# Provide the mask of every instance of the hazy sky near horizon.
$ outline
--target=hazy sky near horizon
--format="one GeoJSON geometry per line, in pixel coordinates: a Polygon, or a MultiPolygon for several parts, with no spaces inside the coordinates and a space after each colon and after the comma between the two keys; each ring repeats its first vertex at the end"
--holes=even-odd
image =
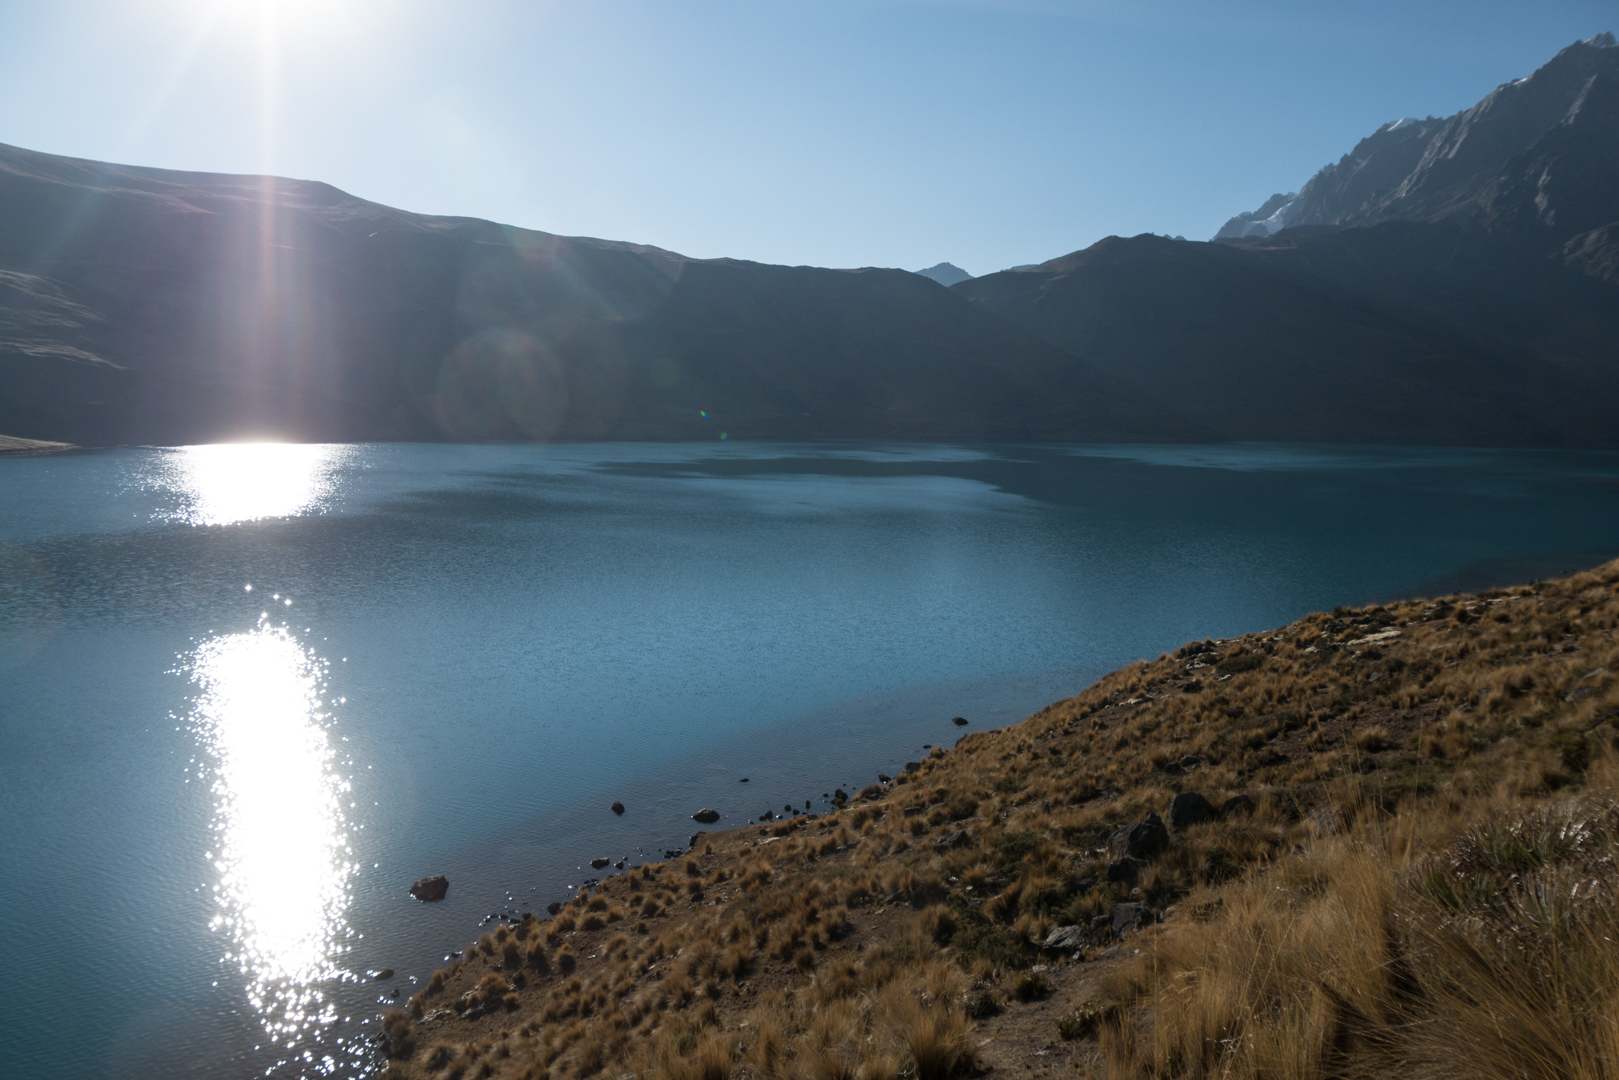
{"type": "Polygon", "coordinates": [[[649,243],[690,254],[797,264],[923,267],[947,259],[976,274],[1061,255],[1110,234],[1154,232],[1205,239],[1228,217],[1302,181],[1391,118],[1456,112],[1504,81],[1526,75],[1570,42],[1619,25],[1613,0],[1426,0],[1300,3],[1275,0],[551,0],[0,0],[0,141],[52,153],[187,170],[273,173],[327,181],[358,196],[415,211],[484,217],[546,231],[649,243]]]}

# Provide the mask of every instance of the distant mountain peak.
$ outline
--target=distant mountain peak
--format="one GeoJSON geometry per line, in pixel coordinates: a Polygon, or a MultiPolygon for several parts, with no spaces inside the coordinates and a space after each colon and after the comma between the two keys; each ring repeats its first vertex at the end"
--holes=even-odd
{"type": "Polygon", "coordinates": [[[1289,208],[1297,198],[1298,192],[1272,194],[1256,211],[1241,213],[1228,220],[1213,239],[1229,239],[1253,236],[1268,236],[1286,227],[1289,208]]]}
{"type": "Polygon", "coordinates": [[[962,281],[971,280],[974,276],[949,262],[940,262],[934,266],[914,272],[921,276],[929,278],[944,286],[949,287],[962,281]]]}
{"type": "Polygon", "coordinates": [[[1232,217],[1213,238],[1231,241],[1272,236],[1282,230],[1306,226],[1338,229],[1378,225],[1385,222],[1445,222],[1514,236],[1540,246],[1578,241],[1582,251],[1598,241],[1605,251],[1611,241],[1584,235],[1614,221],[1606,195],[1619,168],[1619,139],[1612,119],[1619,77],[1619,43],[1610,31],[1570,44],[1528,76],[1503,83],[1471,107],[1444,118],[1405,117],[1385,123],[1336,161],[1318,170],[1294,196],[1274,196],[1258,209],[1232,217]]]}

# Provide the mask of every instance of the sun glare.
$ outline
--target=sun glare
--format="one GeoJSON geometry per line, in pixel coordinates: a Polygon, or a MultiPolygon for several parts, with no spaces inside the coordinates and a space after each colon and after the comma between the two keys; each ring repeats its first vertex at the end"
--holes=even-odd
{"type": "Polygon", "coordinates": [[[183,504],[174,516],[193,525],[217,525],[302,514],[325,505],[333,491],[333,470],[343,453],[343,447],[310,444],[246,443],[191,446],[177,451],[167,483],[181,495],[183,504]]]}
{"type": "Polygon", "coordinates": [[[210,854],[219,876],[215,889],[220,910],[214,928],[227,930],[233,943],[231,955],[247,980],[249,997],[268,1033],[290,1037],[313,1024],[329,1022],[331,1006],[318,984],[337,976],[352,868],[341,804],[349,785],[336,773],[333,749],[319,709],[322,666],[284,630],[262,624],[252,632],[217,637],[197,650],[192,676],[201,690],[196,711],[197,736],[212,760],[217,849],[210,854]]]}

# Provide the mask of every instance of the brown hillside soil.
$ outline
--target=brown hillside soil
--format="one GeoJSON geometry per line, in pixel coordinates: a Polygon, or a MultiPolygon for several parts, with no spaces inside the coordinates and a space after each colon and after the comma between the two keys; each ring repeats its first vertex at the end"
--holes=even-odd
{"type": "Polygon", "coordinates": [[[1619,730],[1619,562],[1563,581],[1472,596],[1313,615],[1276,632],[1201,644],[1129,667],[1005,730],[972,734],[891,784],[869,787],[838,813],[705,836],[690,855],[611,878],[552,917],[496,929],[384,1022],[390,1077],[624,1077],[885,1080],[994,1074],[1011,1077],[1619,1076],[1619,730]],[[1181,792],[1200,792],[1216,811],[1207,821],[1173,820],[1169,805],[1181,792]]]}

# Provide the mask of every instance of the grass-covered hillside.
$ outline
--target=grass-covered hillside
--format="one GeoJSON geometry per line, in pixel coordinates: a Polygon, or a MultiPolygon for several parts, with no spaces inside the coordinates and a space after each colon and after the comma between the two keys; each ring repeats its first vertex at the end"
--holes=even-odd
{"type": "Polygon", "coordinates": [[[972,734],[889,784],[874,784],[833,815],[793,818],[701,838],[688,856],[614,876],[549,919],[496,929],[385,1022],[390,1077],[621,1077],[858,1080],[959,1075],[1173,1077],[1619,1077],[1619,679],[1619,562],[1562,581],[1478,595],[1314,615],[1273,633],[1199,644],[1124,669],[1009,729],[972,734]]]}

